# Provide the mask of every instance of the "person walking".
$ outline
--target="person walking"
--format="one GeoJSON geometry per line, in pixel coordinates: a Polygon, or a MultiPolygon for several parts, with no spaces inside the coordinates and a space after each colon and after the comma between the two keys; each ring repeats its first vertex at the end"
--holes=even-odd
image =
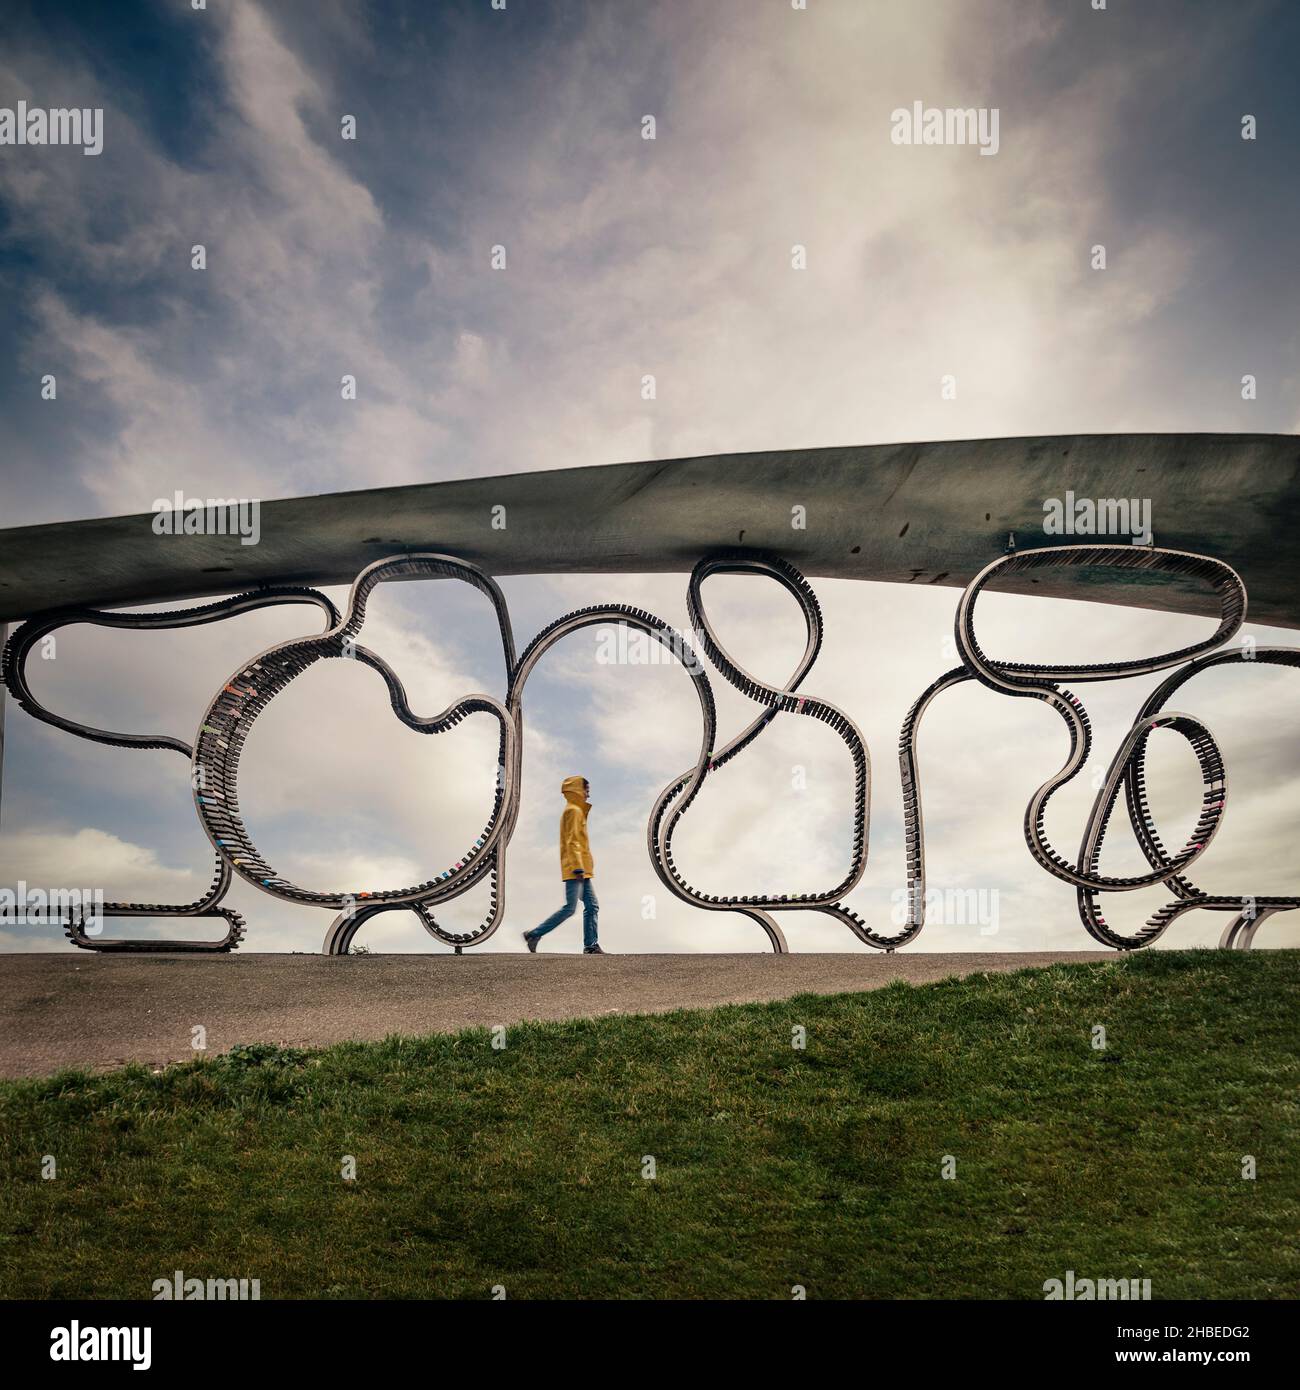
{"type": "Polygon", "coordinates": [[[588,814],[591,808],[589,782],[581,776],[570,776],[563,781],[561,789],[566,802],[560,821],[560,862],[565,891],[565,904],[533,930],[524,932],[523,939],[530,953],[536,952],[539,939],[574,914],[580,897],[584,907],[583,922],[584,954],[604,954],[597,940],[598,905],[593,886],[594,861],[590,849],[587,827],[588,814]]]}

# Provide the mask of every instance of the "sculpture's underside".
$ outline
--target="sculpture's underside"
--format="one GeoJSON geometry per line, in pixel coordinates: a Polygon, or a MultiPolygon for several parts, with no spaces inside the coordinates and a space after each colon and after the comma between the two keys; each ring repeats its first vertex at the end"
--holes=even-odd
{"type": "MultiPolygon", "coordinates": [[[[260,539],[247,545],[238,534],[156,535],[146,514],[23,527],[0,532],[0,622],[30,619],[57,608],[110,608],[217,596],[259,586],[347,584],[372,562],[400,553],[435,551],[454,554],[496,578],[524,573],[687,573],[700,557],[733,547],[782,556],[807,576],[964,588],[1013,535],[1019,548],[1042,542],[1047,498],[1139,499],[1149,506],[1157,546],[1217,556],[1244,577],[1255,622],[1300,627],[1296,582],[1300,563],[1300,443],[1294,436],[1225,434],[1124,434],[954,440],[760,452],[522,473],[260,502],[260,539]],[[807,526],[792,528],[792,509],[802,507],[807,526]]],[[[999,583],[1029,593],[1193,613],[1212,611],[1203,586],[1149,571],[1042,572],[999,576],[999,583]]]]}

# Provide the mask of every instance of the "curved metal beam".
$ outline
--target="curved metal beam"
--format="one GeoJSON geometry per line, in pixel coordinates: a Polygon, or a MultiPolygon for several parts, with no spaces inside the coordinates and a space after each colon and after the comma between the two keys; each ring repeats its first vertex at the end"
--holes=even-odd
{"type": "MultiPolygon", "coordinates": [[[[1286,627],[1300,627],[1300,439],[1278,435],[1128,434],[960,440],[734,454],[515,474],[262,502],[259,544],[243,545],[237,535],[155,535],[152,513],[0,530],[0,622],[63,607],[105,607],[203,597],[268,584],[349,584],[368,564],[406,550],[456,554],[492,576],[553,573],[689,572],[700,555],[730,549],[779,554],[811,576],[964,587],[1015,534],[1017,549],[1053,543],[1043,530],[1045,498],[1149,498],[1157,545],[1216,555],[1240,574],[1250,589],[1253,620],[1286,627]],[[794,507],[806,509],[806,528],[791,526],[794,507]]],[[[1090,576],[1014,573],[999,581],[1023,592],[1194,613],[1213,612],[1202,590],[1142,572],[1090,576]]]]}

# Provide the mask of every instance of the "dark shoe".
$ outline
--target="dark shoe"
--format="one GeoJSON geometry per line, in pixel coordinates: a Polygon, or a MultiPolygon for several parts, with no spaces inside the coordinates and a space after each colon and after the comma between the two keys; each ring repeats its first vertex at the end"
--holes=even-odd
{"type": "Polygon", "coordinates": [[[524,932],[522,935],[527,948],[530,953],[535,953],[537,949],[538,940],[531,932],[524,932]]]}
{"type": "Polygon", "coordinates": [[[583,954],[604,954],[602,948],[598,945],[584,949],[583,954]]]}

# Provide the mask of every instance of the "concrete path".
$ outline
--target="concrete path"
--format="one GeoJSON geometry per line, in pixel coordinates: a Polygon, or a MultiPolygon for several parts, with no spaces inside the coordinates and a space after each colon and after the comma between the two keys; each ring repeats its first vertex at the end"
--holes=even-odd
{"type": "Polygon", "coordinates": [[[252,1042],[307,1046],[544,1019],[653,1012],[783,998],[804,992],[829,993],[871,990],[896,980],[921,983],[955,975],[1112,959],[1110,952],[846,954],[608,955],[599,958],[557,954],[407,955],[334,957],[244,953],[213,957],[100,955],[81,953],[11,954],[0,957],[0,1076],[44,1075],[72,1066],[106,1070],[133,1061],[155,1065],[192,1058],[191,1029],[205,1028],[209,1053],[252,1042]]]}

